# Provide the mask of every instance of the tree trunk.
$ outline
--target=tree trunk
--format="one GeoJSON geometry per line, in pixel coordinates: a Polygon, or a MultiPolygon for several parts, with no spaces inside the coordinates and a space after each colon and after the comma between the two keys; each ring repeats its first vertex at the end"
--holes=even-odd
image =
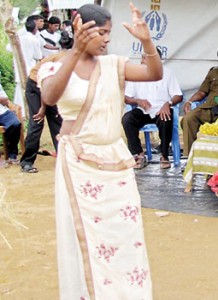
{"type": "Polygon", "coordinates": [[[15,27],[14,22],[12,16],[12,8],[11,4],[9,0],[1,0],[0,15],[0,20],[4,26],[5,33],[7,34],[11,48],[12,52],[17,64],[18,70],[19,75],[21,83],[22,91],[24,102],[25,111],[25,115],[28,116],[28,111],[26,102],[25,97],[25,89],[27,78],[26,67],[21,48],[19,37],[17,34],[16,25],[15,27]]]}
{"type": "Polygon", "coordinates": [[[23,54],[21,48],[20,41],[19,37],[16,32],[16,29],[13,24],[13,19],[10,17],[5,24],[5,31],[9,39],[9,42],[11,46],[13,54],[17,63],[19,75],[20,77],[22,89],[26,90],[25,89],[27,77],[25,61],[24,62],[23,54]]]}

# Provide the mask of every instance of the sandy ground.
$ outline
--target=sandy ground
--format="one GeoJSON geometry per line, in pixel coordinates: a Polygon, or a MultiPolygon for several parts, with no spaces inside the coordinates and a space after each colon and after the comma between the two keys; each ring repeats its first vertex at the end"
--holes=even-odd
{"type": "MultiPolygon", "coordinates": [[[[0,286],[0,300],[59,300],[58,289],[56,255],[56,248],[53,192],[54,188],[54,174],[55,158],[51,157],[38,156],[36,164],[40,172],[36,174],[27,174],[20,172],[19,166],[12,166],[8,169],[0,168],[0,286]]],[[[168,216],[160,217],[156,215],[157,210],[143,209],[143,216],[147,246],[152,274],[154,293],[154,300],[218,300],[218,286],[217,282],[218,274],[218,218],[209,218],[168,212],[168,216]]],[[[114,300],[112,299],[101,299],[105,300],[114,300]]]]}

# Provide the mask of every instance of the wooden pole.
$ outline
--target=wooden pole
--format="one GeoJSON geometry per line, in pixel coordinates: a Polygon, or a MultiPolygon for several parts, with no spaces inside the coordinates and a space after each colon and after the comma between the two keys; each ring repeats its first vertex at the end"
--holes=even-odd
{"type": "Polygon", "coordinates": [[[25,115],[28,116],[28,111],[25,96],[25,90],[27,78],[26,67],[21,48],[19,37],[17,33],[17,29],[14,23],[14,21],[12,17],[12,6],[9,0],[1,0],[0,15],[0,20],[4,26],[4,28],[5,32],[8,37],[12,52],[17,64],[18,69],[18,73],[20,78],[22,90],[23,100],[24,98],[25,115]]]}
{"type": "Polygon", "coordinates": [[[14,56],[17,63],[19,75],[20,77],[22,89],[25,90],[26,83],[27,77],[25,61],[23,57],[23,54],[21,49],[20,40],[18,35],[16,31],[16,27],[14,25],[13,19],[10,17],[5,24],[5,31],[8,37],[12,50],[14,56]]]}

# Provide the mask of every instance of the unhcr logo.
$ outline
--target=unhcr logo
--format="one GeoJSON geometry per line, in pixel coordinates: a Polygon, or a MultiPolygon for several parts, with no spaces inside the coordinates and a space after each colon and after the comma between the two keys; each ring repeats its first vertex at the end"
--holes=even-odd
{"type": "MultiPolygon", "coordinates": [[[[146,11],[142,12],[142,17],[148,25],[152,39],[156,41],[161,40],[165,33],[167,28],[168,22],[166,15],[167,14],[161,13],[160,12],[161,7],[160,2],[160,0],[151,0],[150,10],[148,14],[146,11]]],[[[142,44],[138,41],[134,41],[132,44],[131,54],[131,58],[140,58],[143,51],[143,49],[142,44]]],[[[168,48],[164,47],[161,47],[162,57],[162,58],[166,58],[167,56],[166,52],[168,48]]]]}
{"type": "Polygon", "coordinates": [[[156,10],[152,11],[148,14],[146,16],[146,12],[144,12],[142,13],[142,17],[146,22],[147,23],[150,30],[151,36],[153,40],[160,40],[163,36],[166,30],[167,24],[168,24],[166,15],[165,14],[161,14],[161,16],[156,10]]]}

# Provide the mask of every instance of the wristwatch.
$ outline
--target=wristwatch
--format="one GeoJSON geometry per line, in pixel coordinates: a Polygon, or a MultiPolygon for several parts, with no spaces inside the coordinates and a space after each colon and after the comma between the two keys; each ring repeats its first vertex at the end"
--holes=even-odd
{"type": "Polygon", "coordinates": [[[171,108],[173,105],[173,104],[172,100],[169,100],[168,102],[171,108]]]}

